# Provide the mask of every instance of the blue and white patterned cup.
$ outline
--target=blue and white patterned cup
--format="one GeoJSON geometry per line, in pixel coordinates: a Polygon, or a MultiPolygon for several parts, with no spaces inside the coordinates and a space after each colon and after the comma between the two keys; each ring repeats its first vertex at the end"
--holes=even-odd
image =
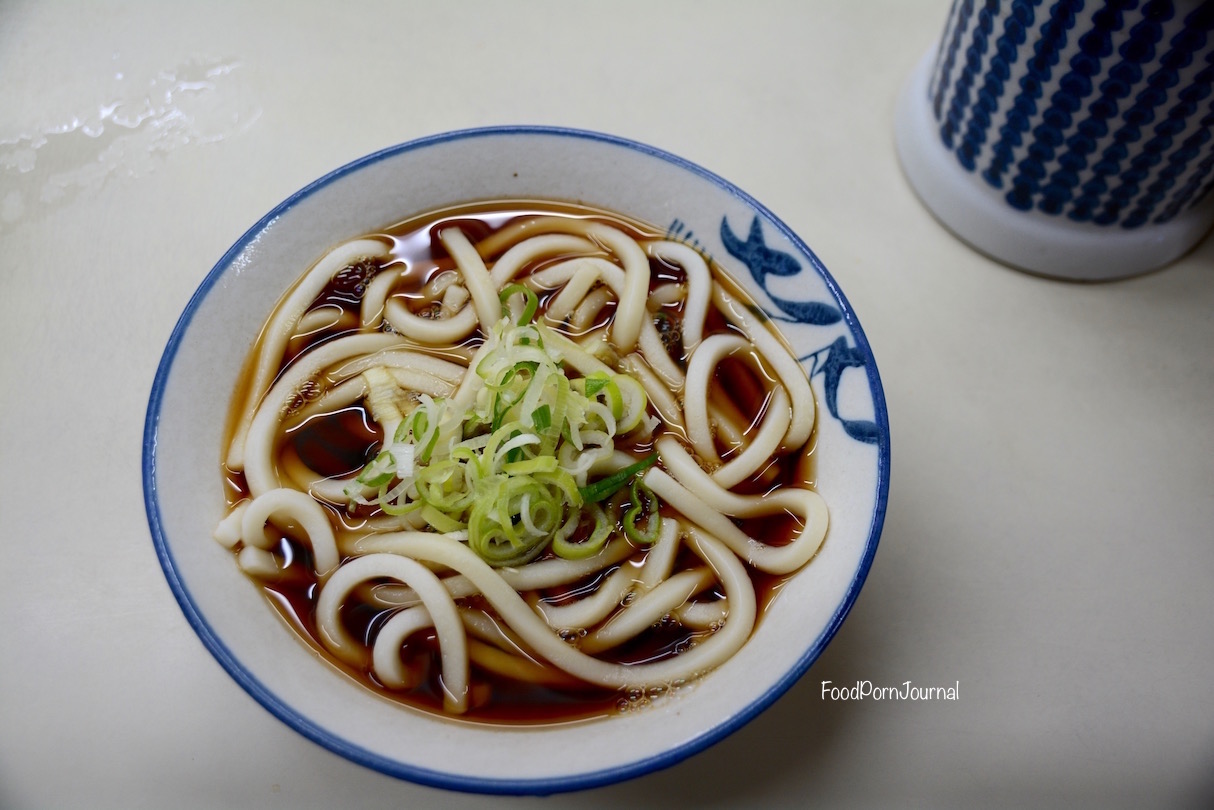
{"type": "Polygon", "coordinates": [[[1089,280],[1125,277],[1161,267],[1196,245],[1214,222],[1214,0],[954,0],[940,43],[926,55],[904,89],[897,108],[896,139],[902,166],[916,193],[943,224],[978,250],[1015,267],[1044,275],[1089,280]]]}

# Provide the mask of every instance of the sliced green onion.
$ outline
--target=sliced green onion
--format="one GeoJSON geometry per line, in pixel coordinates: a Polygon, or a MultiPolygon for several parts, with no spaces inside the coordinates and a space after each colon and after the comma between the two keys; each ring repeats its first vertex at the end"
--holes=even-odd
{"type": "Polygon", "coordinates": [[[633,476],[653,465],[658,459],[658,454],[654,453],[649,456],[633,464],[627,466],[585,487],[579,488],[582,500],[587,503],[596,503],[609,497],[625,486],[633,476]]]}
{"type": "Polygon", "coordinates": [[[658,460],[655,454],[580,488],[592,466],[611,456],[622,421],[629,431],[645,418],[648,401],[639,383],[606,367],[572,379],[565,372],[563,357],[573,344],[533,322],[539,301],[532,290],[516,283],[500,292],[503,303],[522,294],[523,310],[517,325],[504,316],[486,335],[487,348],[471,372],[478,378],[475,399],[458,412],[449,401],[423,395],[409,408],[393,378],[377,379],[376,402],[395,419],[391,406],[402,412],[399,421],[379,422],[392,435],[378,455],[362,469],[347,494],[351,504],[375,505],[391,516],[414,513],[432,529],[444,533],[461,532],[472,550],[492,566],[520,566],[548,551],[575,560],[598,553],[619,524],[635,543],[653,543],[660,523],[658,500],[635,477],[658,460]],[[632,499],[621,520],[619,508],[600,505],[632,481],[632,499]]]}
{"type": "Polygon", "coordinates": [[[595,373],[585,378],[585,393],[587,397],[593,397],[610,382],[610,378],[604,374],[600,373],[595,373]]]}
{"type": "Polygon", "coordinates": [[[648,399],[643,388],[639,382],[630,376],[620,374],[616,376],[615,380],[623,402],[622,413],[617,414],[617,433],[626,434],[631,432],[641,425],[643,419],[646,415],[648,399]]]}
{"type": "Polygon", "coordinates": [[[548,403],[540,406],[531,412],[532,423],[536,430],[542,432],[548,430],[552,423],[551,413],[551,409],[548,403]]]}
{"type": "Polygon", "coordinates": [[[555,472],[558,468],[558,460],[553,456],[539,456],[539,457],[507,463],[503,467],[503,472],[509,475],[532,475],[536,473],[546,473],[555,472]]]}
{"type": "Polygon", "coordinates": [[[381,452],[369,463],[365,466],[356,479],[357,483],[373,488],[382,486],[391,481],[394,475],[395,462],[391,453],[385,450],[381,452]]]}
{"type": "Polygon", "coordinates": [[[507,286],[500,292],[500,299],[503,305],[507,304],[509,298],[517,294],[522,294],[524,298],[524,308],[517,322],[517,326],[525,326],[532,322],[538,308],[538,298],[535,292],[523,285],[515,283],[507,286]]]}
{"type": "Polygon", "coordinates": [[[597,553],[601,550],[610,534],[611,523],[603,509],[596,504],[591,504],[589,511],[594,520],[594,526],[590,534],[585,540],[578,542],[572,542],[564,537],[554,538],[552,542],[553,552],[566,559],[584,559],[597,553]]]}
{"type": "Polygon", "coordinates": [[[633,479],[631,486],[631,507],[625,511],[622,523],[626,535],[637,544],[651,545],[658,540],[661,527],[661,518],[659,513],[660,503],[654,493],[638,478],[633,479]],[[646,527],[644,532],[636,526],[636,520],[643,511],[647,516],[646,527]]]}
{"type": "Polygon", "coordinates": [[[387,493],[382,488],[378,504],[381,509],[387,514],[395,516],[401,516],[416,511],[425,505],[420,501],[408,501],[402,504],[395,500],[386,497],[387,493]]]}
{"type": "Polygon", "coordinates": [[[431,505],[427,504],[421,508],[420,516],[433,528],[440,533],[446,533],[461,530],[465,528],[464,524],[452,518],[445,512],[431,505]]]}

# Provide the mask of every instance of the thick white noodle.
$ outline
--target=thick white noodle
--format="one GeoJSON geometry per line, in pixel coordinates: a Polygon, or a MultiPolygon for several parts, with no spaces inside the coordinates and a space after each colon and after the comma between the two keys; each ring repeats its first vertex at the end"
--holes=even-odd
{"type": "Polygon", "coordinates": [[[646,555],[644,563],[637,579],[639,587],[643,590],[651,590],[671,575],[680,545],[680,528],[678,520],[661,520],[657,542],[652,545],[646,555]]]}
{"type": "Polygon", "coordinates": [[[620,607],[624,599],[635,587],[634,572],[626,565],[609,574],[606,578],[592,594],[566,604],[554,605],[541,601],[536,604],[536,608],[552,628],[559,630],[573,630],[584,629],[594,626],[620,607]]]}
{"type": "Polygon", "coordinates": [[[390,368],[390,375],[403,390],[427,394],[437,398],[449,398],[456,389],[455,384],[418,370],[407,368],[390,368]]]}
{"type": "Polygon", "coordinates": [[[668,282],[655,287],[651,292],[647,302],[650,310],[655,312],[663,306],[680,303],[686,299],[687,291],[684,285],[672,282],[668,282]]]}
{"type": "Polygon", "coordinates": [[[237,562],[242,571],[249,576],[264,581],[272,581],[280,579],[285,575],[285,571],[279,567],[275,555],[269,551],[252,545],[241,548],[237,555],[237,562]]]}
{"type": "Polygon", "coordinates": [[[340,562],[332,526],[324,507],[306,493],[294,489],[280,488],[267,491],[255,497],[243,511],[241,522],[241,539],[244,545],[270,549],[276,541],[265,534],[265,523],[272,518],[280,528],[292,523],[297,524],[305,533],[313,554],[316,574],[322,578],[331,573],[340,562]]]}
{"type": "Polygon", "coordinates": [[[353,519],[347,515],[343,516],[348,520],[353,520],[353,525],[344,525],[343,530],[338,536],[338,546],[342,556],[355,556],[351,549],[358,540],[374,534],[392,532],[409,529],[422,529],[427,525],[416,510],[405,514],[397,516],[385,514],[379,514],[369,518],[353,519]]]}
{"type": "Polygon", "coordinates": [[[816,492],[805,488],[786,487],[764,495],[741,496],[719,486],[705,473],[677,440],[665,435],[654,444],[665,470],[653,466],[644,473],[643,482],[665,503],[675,508],[689,521],[711,533],[752,566],[766,572],[777,574],[791,573],[804,565],[817,553],[827,529],[828,515],[825,503],[816,492]],[[773,514],[786,511],[801,520],[803,528],[784,546],[770,546],[745,534],[729,517],[745,518],[773,514]]]}
{"type": "Polygon", "coordinates": [[[728,602],[722,598],[714,601],[702,602],[688,602],[677,607],[672,613],[675,618],[680,624],[689,629],[698,630],[709,629],[725,620],[728,613],[728,602]]]}
{"type": "MultiPolygon", "coordinates": [[[[688,437],[699,456],[715,466],[721,462],[714,442],[714,426],[719,431],[731,422],[724,420],[710,421],[708,395],[714,372],[724,358],[752,351],[752,345],[740,336],[732,334],[717,334],[704,339],[692,354],[688,366],[684,409],[688,437]]],[[[773,457],[788,431],[792,418],[788,395],[782,386],[776,386],[770,397],[763,422],[744,449],[714,471],[711,478],[727,490],[751,476],[773,457]]]]}
{"type": "Polygon", "coordinates": [[[368,283],[360,304],[360,319],[363,329],[378,329],[383,320],[385,304],[392,287],[397,283],[402,276],[402,272],[398,267],[380,272],[368,283]]]}
{"type": "Polygon", "coordinates": [[[427,609],[421,605],[398,611],[385,623],[376,636],[373,647],[372,667],[378,679],[388,688],[397,690],[410,689],[417,685],[419,673],[407,670],[400,656],[401,649],[408,637],[419,631],[432,627],[433,620],[427,609]]]}
{"type": "Polygon", "coordinates": [[[650,271],[648,259],[637,241],[615,228],[604,224],[581,219],[547,216],[541,216],[508,226],[479,244],[478,249],[483,255],[525,234],[537,232],[555,232],[579,235],[600,244],[616,256],[622,266],[625,279],[617,293],[619,304],[611,327],[613,342],[624,352],[631,351],[637,343],[642,325],[649,318],[646,309],[650,271]]]}
{"type": "Polygon", "coordinates": [[[615,370],[576,342],[571,340],[561,333],[553,330],[545,330],[543,334],[544,339],[551,347],[555,348],[561,353],[563,362],[574,369],[582,376],[589,376],[596,373],[611,375],[615,370]]]}
{"type": "Polygon", "coordinates": [[[594,252],[598,250],[594,243],[579,236],[564,234],[549,234],[532,237],[515,245],[494,262],[491,275],[496,288],[500,290],[509,282],[528,264],[541,258],[563,255],[579,255],[594,252]]]}
{"type": "Polygon", "coordinates": [[[490,643],[504,650],[520,655],[528,657],[532,655],[516,637],[501,626],[493,617],[481,610],[467,607],[459,606],[459,611],[470,638],[477,638],[490,643]]]}
{"type": "MultiPolygon", "coordinates": [[[[573,279],[596,273],[603,283],[615,293],[621,302],[628,291],[628,274],[607,260],[593,257],[579,257],[558,263],[530,275],[527,280],[534,286],[545,288],[567,287],[573,279]]],[[[678,391],[683,387],[684,375],[676,363],[671,359],[651,318],[647,307],[643,306],[638,326],[638,343],[645,359],[671,391],[678,391]]],[[[630,351],[617,342],[615,328],[611,332],[612,343],[620,353],[630,351]]],[[[619,323],[620,316],[618,308],[614,324],[619,323]]]]}
{"type": "Polygon", "coordinates": [[[502,317],[502,308],[497,289],[482,259],[463,232],[457,228],[446,228],[439,232],[439,239],[456,263],[472,298],[473,306],[479,320],[482,333],[488,334],[492,328],[502,317]]]}
{"type": "Polygon", "coordinates": [[[346,359],[403,343],[398,336],[380,333],[350,335],[328,342],[298,358],[279,378],[266,394],[257,408],[244,441],[244,469],[250,492],[254,497],[279,486],[279,480],[272,455],[277,429],[290,400],[306,382],[316,377],[329,366],[346,359]]]}
{"type": "Polygon", "coordinates": [[[622,369],[639,381],[644,389],[651,404],[668,427],[678,430],[685,430],[684,413],[675,396],[658,377],[648,365],[640,354],[634,352],[622,358],[620,362],[622,369]]]}
{"type": "Polygon", "coordinates": [[[361,646],[345,629],[340,620],[340,609],[350,591],[362,581],[388,577],[406,583],[419,593],[437,634],[441,658],[445,708],[454,713],[462,713],[467,709],[469,671],[465,630],[454,602],[435,574],[414,559],[390,554],[374,554],[346,561],[320,590],[316,610],[318,634],[322,642],[335,655],[348,663],[357,664],[362,658],[361,646]]]}
{"type": "Polygon", "coordinates": [[[805,444],[813,430],[815,415],[815,402],[810,384],[803,368],[761,318],[718,286],[713,289],[714,302],[727,319],[742,328],[763,358],[772,368],[788,392],[793,411],[791,423],[781,444],[781,448],[786,451],[796,450],[805,444]]]}
{"type": "Polygon", "coordinates": [[[595,654],[619,645],[641,634],[696,594],[708,587],[716,580],[712,571],[704,566],[679,572],[650,591],[640,595],[615,614],[601,627],[588,634],[581,642],[581,649],[588,654],[595,654]]]}
{"type": "Polygon", "coordinates": [[[339,327],[345,329],[353,328],[358,325],[357,320],[354,315],[336,305],[326,305],[307,312],[297,321],[291,337],[304,337],[330,328],[339,327]]]}
{"type": "Polygon", "coordinates": [[[449,317],[460,310],[468,300],[470,295],[466,287],[457,284],[453,284],[445,288],[441,300],[441,311],[444,317],[449,317]]]}
{"type": "MultiPolygon", "coordinates": [[[[633,549],[627,540],[620,538],[612,541],[596,555],[580,560],[568,560],[560,558],[551,558],[531,563],[523,567],[498,569],[501,576],[517,591],[527,591],[566,585],[590,575],[621,561],[630,555],[633,549]]],[[[348,552],[351,556],[375,553],[403,553],[394,539],[399,534],[393,533],[363,536],[349,546],[348,552]]],[[[389,607],[407,606],[419,603],[419,597],[411,589],[385,584],[376,589],[375,600],[380,606],[389,607]]],[[[462,575],[444,577],[443,583],[454,599],[462,598],[478,593],[475,584],[462,575]]]]}
{"type": "Polygon", "coordinates": [[[358,492],[365,499],[373,496],[378,491],[357,483],[358,472],[344,477],[325,477],[308,467],[296,453],[284,452],[281,457],[279,471],[287,477],[299,490],[304,491],[317,499],[336,506],[345,507],[350,499],[346,491],[358,492]]]}
{"type": "Polygon", "coordinates": [[[547,666],[512,633],[500,626],[497,621],[482,611],[460,607],[460,614],[468,631],[469,639],[468,646],[470,659],[481,668],[516,680],[560,687],[569,687],[577,684],[577,680],[557,669],[547,666]]]}
{"type": "Polygon", "coordinates": [[[595,320],[604,307],[610,302],[612,296],[606,285],[595,288],[583,298],[570,319],[570,326],[574,332],[585,332],[591,328],[595,320]]]}
{"type": "Polygon", "coordinates": [[[365,379],[361,375],[342,382],[327,389],[316,398],[306,403],[282,422],[282,429],[289,430],[294,429],[314,415],[331,413],[349,406],[358,401],[366,394],[368,389],[365,379]]]}
{"type": "Polygon", "coordinates": [[[445,270],[432,277],[422,287],[422,297],[428,300],[433,300],[440,297],[444,297],[449,289],[459,286],[461,275],[458,270],[445,270]]]}
{"type": "Polygon", "coordinates": [[[327,285],[335,274],[347,266],[363,258],[380,259],[388,255],[389,245],[374,239],[359,239],[338,246],[314,265],[289,294],[275,309],[263,331],[253,375],[227,455],[227,466],[234,471],[242,470],[244,462],[245,436],[250,428],[257,405],[270,386],[280,366],[287,343],[294,332],[297,322],[327,285]]]}
{"type": "Polygon", "coordinates": [[[719,463],[720,459],[716,449],[708,412],[708,396],[714,373],[721,360],[737,352],[750,350],[751,343],[739,335],[725,333],[713,335],[706,339],[693,351],[688,362],[684,404],[684,413],[688,438],[701,458],[714,464],[719,463]]]}
{"type": "Polygon", "coordinates": [[[234,549],[241,541],[241,523],[244,511],[248,508],[250,501],[246,499],[237,503],[228,514],[219,522],[212,536],[227,549],[234,549]]]}
{"type": "Polygon", "coordinates": [[[599,280],[599,269],[591,265],[583,265],[575,270],[559,292],[549,302],[544,317],[547,323],[555,325],[563,323],[571,316],[576,308],[599,280]]]}
{"type": "Polygon", "coordinates": [[[681,243],[663,240],[646,242],[644,246],[648,255],[677,264],[684,270],[687,280],[687,293],[682,318],[682,331],[684,343],[684,356],[691,352],[702,338],[705,321],[710,301],[712,282],[711,273],[703,257],[696,251],[681,243]]]}
{"type": "Polygon", "coordinates": [[[337,368],[333,374],[334,378],[352,377],[374,367],[382,367],[400,369],[409,369],[422,372],[450,383],[459,383],[466,371],[465,367],[457,363],[414,350],[394,348],[359,357],[337,368]]]}
{"type": "Polygon", "coordinates": [[[560,671],[536,662],[532,659],[505,651],[497,647],[469,638],[468,647],[470,659],[480,668],[517,681],[561,687],[569,687],[577,684],[576,680],[560,671]]]}
{"type": "MultiPolygon", "coordinates": [[[[413,313],[399,299],[388,297],[383,305],[384,317],[394,329],[422,343],[429,345],[452,345],[460,343],[472,333],[478,322],[477,306],[466,306],[451,317],[438,319],[424,317],[413,313]]],[[[530,239],[516,245],[496,262],[489,276],[495,296],[528,262],[553,254],[594,249],[594,244],[585,239],[561,234],[551,234],[530,239]]]]}
{"type": "Polygon", "coordinates": [[[773,458],[788,427],[791,420],[791,411],[787,395],[783,388],[776,388],[771,397],[764,420],[748,445],[711,474],[712,479],[721,487],[729,489],[751,476],[766,464],[773,458]]]}
{"type": "Polygon", "coordinates": [[[733,448],[741,446],[745,441],[746,424],[739,425],[735,420],[734,416],[718,405],[718,401],[708,402],[708,410],[710,421],[717,433],[718,438],[723,439],[727,445],[733,448]]]}
{"type": "MultiPolygon", "coordinates": [[[[528,645],[551,664],[587,682],[610,687],[634,687],[665,686],[690,678],[719,666],[739,649],[750,635],[756,617],[756,601],[753,588],[743,566],[731,551],[707,533],[690,527],[687,532],[688,546],[710,566],[723,586],[730,605],[729,618],[718,631],[678,656],[651,663],[632,665],[609,663],[587,655],[565,641],[546,623],[498,573],[467,547],[442,536],[426,532],[404,532],[392,538],[397,551],[409,558],[433,562],[451,568],[469,579],[507,625],[528,645]]],[[[345,567],[366,558],[360,558],[345,565],[335,576],[340,575],[345,567]]],[[[322,599],[329,588],[322,589],[322,599]]]]}
{"type": "Polygon", "coordinates": [[[421,343],[434,346],[458,344],[470,335],[477,325],[477,317],[474,307],[465,307],[449,318],[430,318],[415,314],[398,298],[391,297],[386,300],[384,308],[384,317],[395,330],[421,343]]]}
{"type": "MultiPolygon", "coordinates": [[[[594,626],[625,604],[630,593],[644,597],[670,578],[679,545],[680,529],[678,520],[667,519],[662,521],[658,539],[647,553],[641,566],[626,565],[611,574],[589,595],[565,604],[555,605],[539,602],[535,607],[555,630],[583,630],[594,626]]],[[[691,596],[687,593],[681,599],[659,610],[657,601],[650,601],[648,609],[659,611],[649,620],[650,624],[691,596]]],[[[614,629],[595,644],[611,639],[616,640],[600,649],[620,643],[626,639],[618,635],[625,625],[615,628],[616,617],[609,622],[614,629]]],[[[636,626],[639,631],[644,629],[644,622],[636,623],[643,614],[636,611],[635,600],[626,607],[635,622],[626,626],[636,626]]],[[[664,589],[668,595],[677,592],[678,587],[664,589]]]]}

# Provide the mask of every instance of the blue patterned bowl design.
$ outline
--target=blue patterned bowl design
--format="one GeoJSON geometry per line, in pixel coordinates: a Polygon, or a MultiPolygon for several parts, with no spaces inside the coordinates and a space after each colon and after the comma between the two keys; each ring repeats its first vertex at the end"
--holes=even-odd
{"type": "Polygon", "coordinates": [[[877,367],[863,331],[844,294],[809,246],[757,201],[720,176],[656,148],[599,133],[544,127],[508,126],[444,133],[391,147],[341,167],[286,199],[241,237],[203,280],[169,339],[149,400],[143,447],[145,502],[153,542],[170,588],[190,623],[212,655],[253,698],[297,732],[343,757],[390,775],[446,789],[495,794],[545,794],[613,783],[672,765],[725,737],[771,705],[805,673],[829,643],[859,594],[876,551],[887,505],[890,468],[889,422],[877,367]],[[638,218],[721,263],[774,322],[803,365],[817,401],[814,485],[831,508],[829,533],[815,560],[785,582],[740,653],[678,694],[640,710],[582,722],[532,726],[474,724],[393,707],[334,668],[318,664],[312,649],[295,638],[211,534],[224,509],[218,450],[242,362],[274,304],[305,268],[336,244],[414,215],[480,200],[572,200],[638,218]]]}
{"type": "Polygon", "coordinates": [[[1116,0],[1100,3],[1077,0],[955,0],[929,76],[928,96],[941,143],[955,156],[957,164],[989,184],[1013,208],[1095,225],[1130,229],[1171,221],[1209,196],[1214,180],[1214,1],[1116,0]]]}

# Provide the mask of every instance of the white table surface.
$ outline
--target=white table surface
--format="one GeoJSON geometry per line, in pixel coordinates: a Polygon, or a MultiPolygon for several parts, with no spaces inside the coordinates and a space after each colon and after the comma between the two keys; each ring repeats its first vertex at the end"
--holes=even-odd
{"type": "Polygon", "coordinates": [[[903,79],[941,30],[948,0],[752,3],[14,2],[0,4],[0,808],[308,807],[907,806],[1214,806],[1214,239],[1163,272],[1095,287],[1046,281],[997,266],[958,243],[917,203],[899,171],[891,141],[893,102],[903,79]],[[861,597],[833,643],[801,682],[758,719],[710,749],[667,770],[615,786],[546,799],[463,796],[401,782],[348,762],[303,739],[258,706],[217,665],[183,618],[158,567],[145,518],[139,474],[144,410],[158,359],[179,313],[212,264],[266,210],[316,177],[372,150],[439,131],[512,122],[605,130],[677,153],[733,181],[770,207],[816,250],[851,300],[875,351],[889,406],[893,453],[889,509],[880,549],[861,597]],[[957,702],[829,701],[820,694],[822,682],[961,686],[957,702]]]}

